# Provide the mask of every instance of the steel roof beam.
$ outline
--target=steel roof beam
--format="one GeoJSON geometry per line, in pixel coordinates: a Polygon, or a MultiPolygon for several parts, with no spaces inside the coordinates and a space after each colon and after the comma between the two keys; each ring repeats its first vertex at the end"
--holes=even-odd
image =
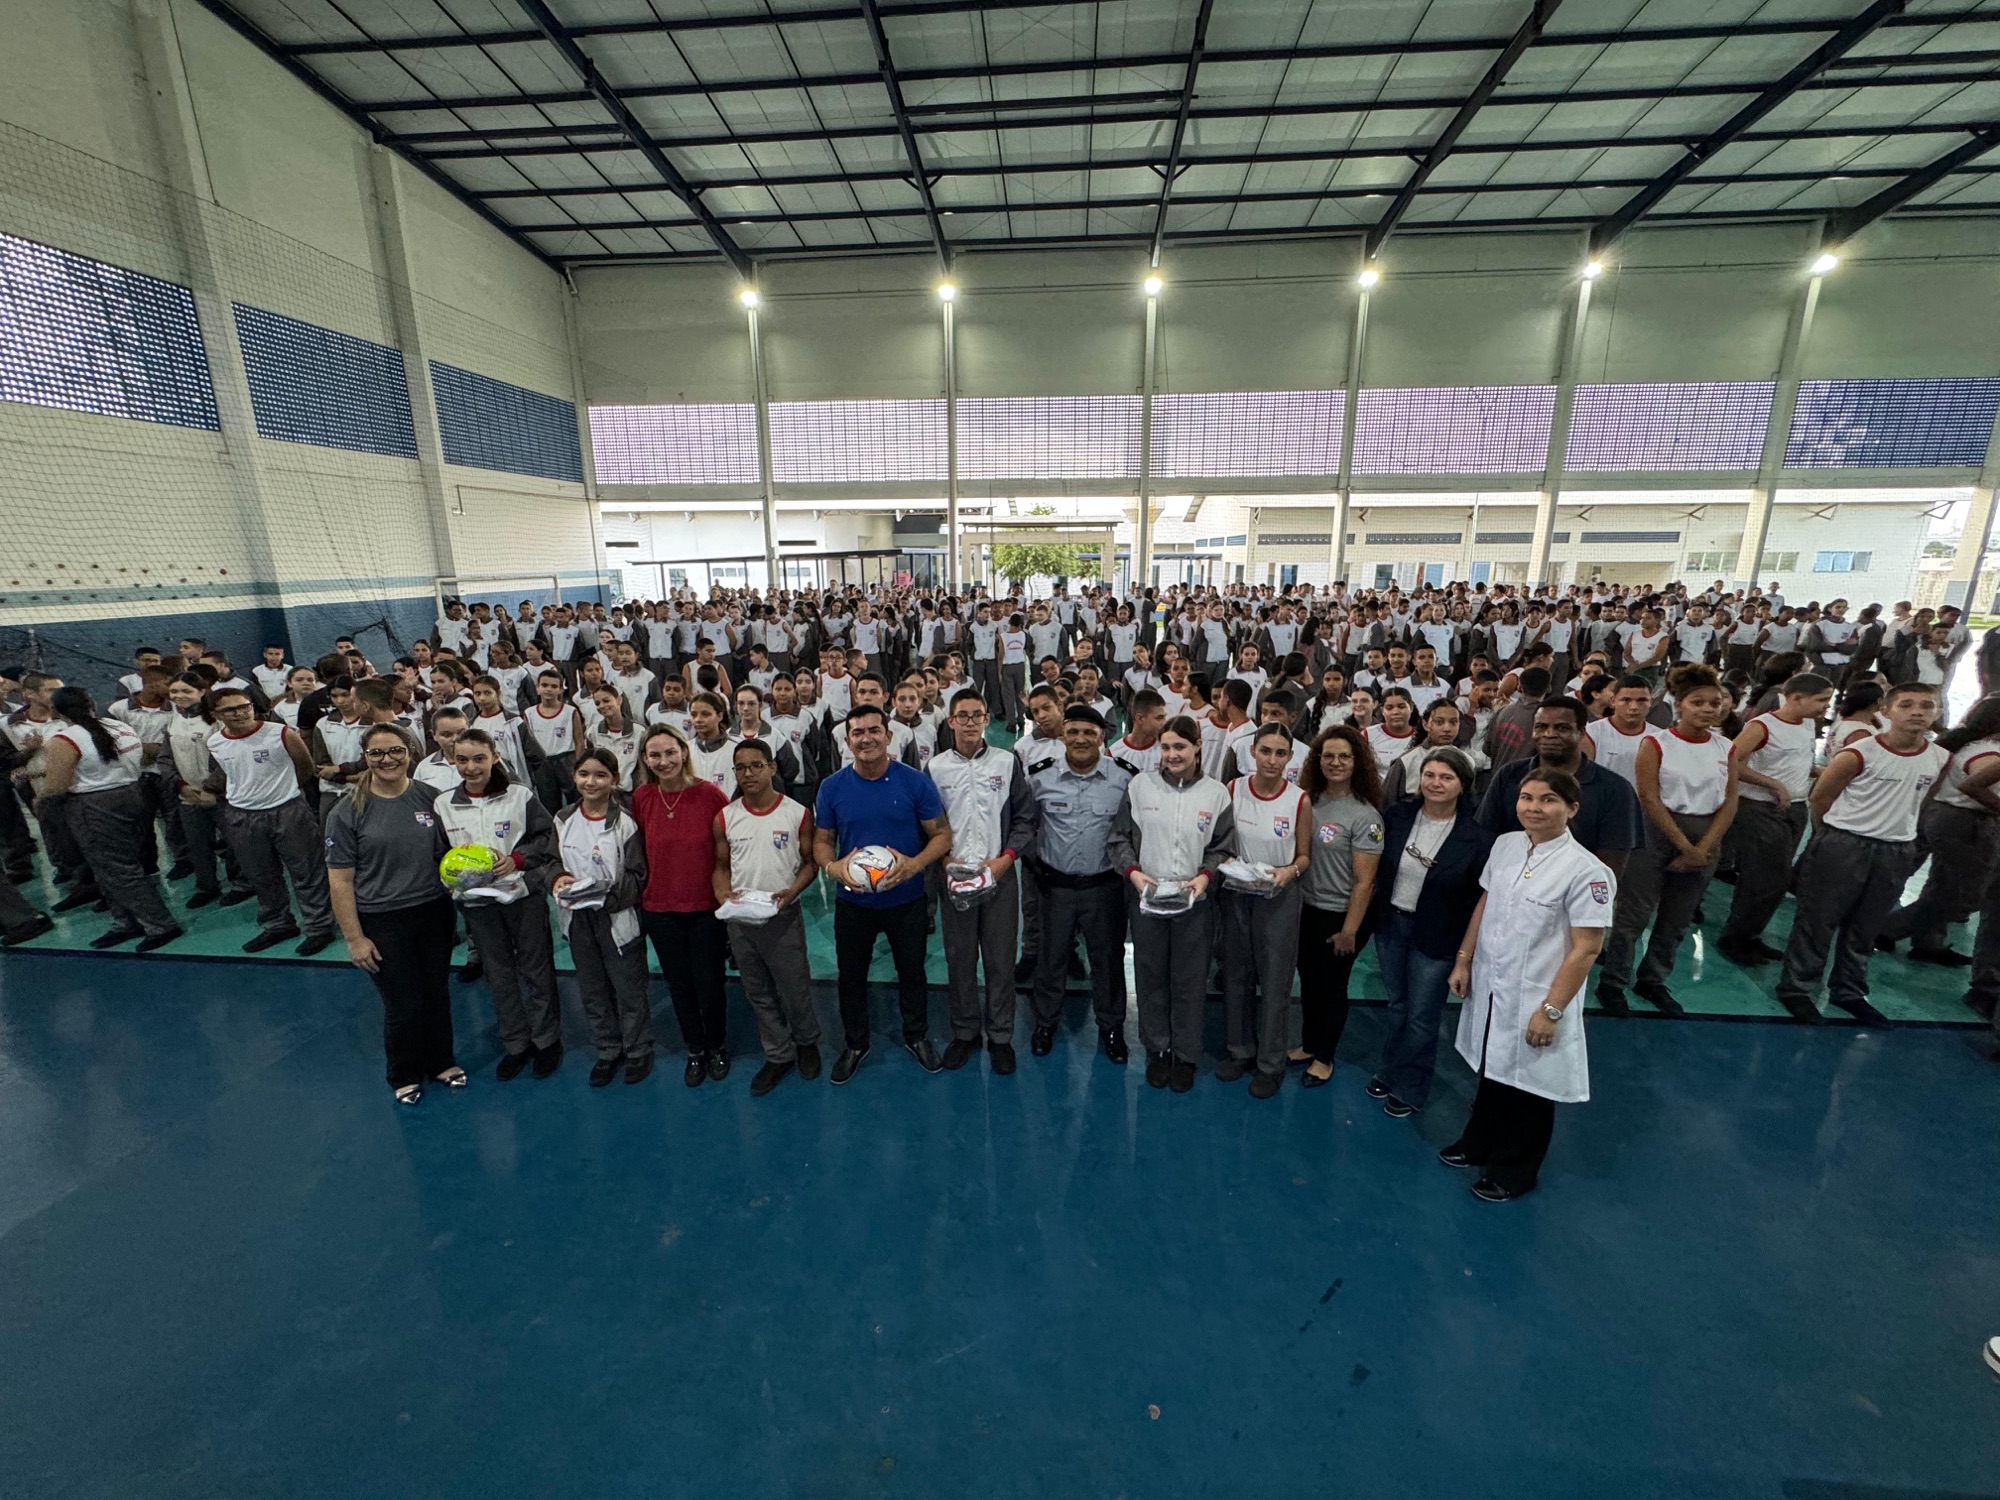
{"type": "Polygon", "coordinates": [[[1431,147],[1427,150],[1378,221],[1364,237],[1363,261],[1375,259],[1429,177],[1446,160],[1476,115],[1498,89],[1510,71],[1541,34],[1562,0],[1532,0],[1529,14],[1459,107],[1431,147]]]}
{"type": "Polygon", "coordinates": [[[1979,157],[2000,146],[2000,126],[1973,131],[1971,139],[1920,169],[1898,180],[1858,205],[1830,218],[1823,232],[1822,243],[1826,249],[1836,249],[1877,219],[1901,207],[1912,198],[1955,172],[1963,170],[1979,157]]]}
{"type": "Polygon", "coordinates": [[[1162,181],[1151,240],[1149,265],[1159,267],[1167,217],[1175,183],[1181,171],[1181,158],[1194,97],[1197,74],[1202,61],[1213,0],[1200,0],[1190,47],[1185,57],[1183,77],[1165,166],[1161,170],[1162,181]]]}
{"type": "MultiPolygon", "coordinates": [[[[1606,249],[1629,227],[1663,199],[1698,167],[1804,88],[1832,62],[1874,33],[1883,23],[1903,12],[1906,0],[1873,0],[1873,3],[1720,126],[1686,150],[1681,159],[1594,228],[1588,240],[1593,255],[1606,249]]],[[[1831,80],[1838,86],[1844,86],[1847,80],[1831,80]]]]}
{"type": "Polygon", "coordinates": [[[685,203],[721,253],[745,281],[754,279],[754,264],[702,202],[699,192],[683,177],[586,54],[542,0],[516,0],[575,71],[599,103],[615,119],[632,147],[636,148],[660,176],[665,187],[685,203]]]}
{"type": "MultiPolygon", "coordinates": [[[[741,12],[621,22],[580,22],[567,28],[573,37],[648,35],[859,21],[865,18],[858,4],[815,9],[741,12]]],[[[1734,37],[1810,35],[1834,31],[1846,23],[1845,16],[1557,33],[1543,37],[1538,46],[1600,46],[1626,42],[1729,39],[1734,37]]],[[[506,30],[281,44],[280,50],[293,57],[479,47],[542,42],[536,30],[506,30]]],[[[1507,36],[1411,39],[1399,42],[1339,44],[1293,49],[1278,48],[1228,53],[1231,61],[1276,60],[1287,58],[1356,58],[1424,53],[1489,52],[1506,46],[1507,36]]],[[[884,18],[967,13],[1021,8],[1020,0],[935,0],[931,2],[882,6],[884,18]]],[[[1932,12],[1892,19],[1885,25],[1935,27],[2000,19],[1995,10],[1977,8],[1932,12]]],[[[1071,5],[1097,4],[1101,0],[1060,0],[1071,5]]]]}
{"type": "Polygon", "coordinates": [[[860,0],[874,49],[881,83],[888,95],[896,126],[911,173],[911,181],[920,197],[942,273],[948,276],[951,271],[951,253],[909,112],[892,57],[877,0],[860,0]]]}

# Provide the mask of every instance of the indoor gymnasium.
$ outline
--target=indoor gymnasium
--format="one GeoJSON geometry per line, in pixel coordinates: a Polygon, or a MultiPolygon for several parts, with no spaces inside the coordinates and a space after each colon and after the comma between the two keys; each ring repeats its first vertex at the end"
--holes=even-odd
{"type": "Polygon", "coordinates": [[[43,1497],[650,1496],[1318,1496],[1962,1500],[2000,1491],[2000,7],[1958,0],[11,0],[0,50],[0,1285],[0,1490],[43,1497]]]}

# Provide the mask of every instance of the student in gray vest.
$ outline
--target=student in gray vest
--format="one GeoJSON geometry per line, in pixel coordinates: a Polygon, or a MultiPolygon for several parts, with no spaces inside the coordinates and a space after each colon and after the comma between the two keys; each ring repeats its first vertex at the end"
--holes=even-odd
{"type": "Polygon", "coordinates": [[[555,815],[555,841],[561,869],[551,882],[558,924],[568,944],[575,968],[581,1002],[592,1032],[597,1056],[588,1077],[591,1088],[607,1087],[623,1062],[625,1083],[638,1084],[652,1072],[655,1054],[646,948],[639,913],[647,870],[643,830],[614,797],[622,775],[615,752],[593,745],[577,752],[572,777],[579,800],[555,815]],[[563,894],[578,886],[603,893],[585,905],[566,902],[563,894]]]}

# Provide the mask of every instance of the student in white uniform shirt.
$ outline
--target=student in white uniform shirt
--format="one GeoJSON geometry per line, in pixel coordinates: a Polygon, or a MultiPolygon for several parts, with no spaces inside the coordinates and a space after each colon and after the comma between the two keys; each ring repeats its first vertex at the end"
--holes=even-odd
{"type": "Polygon", "coordinates": [[[276,722],[260,720],[247,693],[234,689],[217,689],[210,699],[216,723],[203,742],[214,771],[208,785],[221,795],[217,818],[245,887],[258,901],[258,933],[242,946],[246,952],[260,952],[305,932],[297,952],[308,957],[328,947],[336,932],[317,820],[305,798],[314,776],[313,759],[295,730],[276,722]],[[300,918],[292,919],[294,901],[300,918]]]}
{"type": "Polygon", "coordinates": [[[1617,680],[1613,693],[1611,713],[1604,718],[1592,720],[1585,730],[1595,752],[1593,757],[1601,769],[1613,772],[1636,787],[1636,759],[1640,745],[1646,740],[1652,727],[1648,719],[1653,707],[1653,688],[1644,677],[1629,674],[1617,680]]]}
{"type": "Polygon", "coordinates": [[[1165,702],[1157,691],[1146,690],[1135,693],[1131,705],[1131,727],[1128,733],[1108,746],[1106,752],[1109,757],[1134,776],[1157,767],[1159,760],[1159,736],[1168,718],[1165,702]]]}
{"type": "Polygon", "coordinates": [[[256,895],[244,878],[233,851],[220,836],[219,777],[205,742],[215,730],[205,677],[191,671],[174,678],[167,686],[167,697],[176,714],[166,727],[165,753],[157,762],[165,771],[161,789],[166,813],[178,820],[196,886],[186,904],[191,911],[219,902],[225,894],[218,874],[217,845],[222,844],[222,864],[232,905],[256,895]]]}
{"type": "Polygon", "coordinates": [[[288,678],[293,669],[285,662],[285,648],[276,644],[263,647],[261,662],[252,668],[252,677],[269,701],[274,702],[285,693],[288,678]]]}
{"type": "Polygon", "coordinates": [[[606,685],[597,688],[591,697],[597,723],[587,731],[588,743],[611,751],[621,767],[621,790],[632,791],[631,783],[639,758],[645,728],[625,718],[623,697],[614,689],[606,685]]]}
{"type": "Polygon", "coordinates": [[[1298,954],[1301,900],[1298,880],[1310,866],[1314,825],[1310,802],[1286,772],[1296,773],[1292,753],[1302,749],[1285,724],[1267,723],[1257,730],[1251,745],[1252,772],[1230,783],[1233,856],[1246,863],[1271,868],[1271,886],[1225,881],[1218,900],[1222,953],[1221,976],[1225,1008],[1226,1054],[1215,1067],[1218,1082],[1232,1082],[1252,1072],[1249,1092],[1253,1098],[1269,1099],[1280,1090],[1288,1060],[1291,999],[1298,954]]]}
{"type": "Polygon", "coordinates": [[[1421,742],[1415,722],[1414,700],[1406,689],[1399,687],[1382,688],[1379,705],[1380,722],[1370,725],[1364,732],[1364,737],[1376,759],[1378,775],[1384,777],[1401,756],[1421,742]]]}
{"type": "Polygon", "coordinates": [[[1537,768],[1523,778],[1515,810],[1522,829],[1497,838],[1480,881],[1484,890],[1457,953],[1448,988],[1463,999],[1456,1048],[1480,1078],[1472,1111],[1458,1139],[1438,1153],[1445,1164],[1481,1169],[1472,1192],[1487,1202],[1507,1201],[1534,1189],[1552,1137],[1555,1103],[1587,1101],[1589,1086],[1581,989],[1604,942],[1616,899],[1616,882],[1609,869],[1568,835],[1568,823],[1580,804],[1580,788],[1568,773],[1537,768]]]}
{"type": "Polygon", "coordinates": [[[1813,787],[1809,801],[1818,826],[1795,871],[1793,924],[1775,997],[1799,1020],[1814,1025],[1823,1019],[1812,997],[1833,949],[1833,970],[1827,993],[1831,1003],[1869,1025],[1888,1024],[1868,999],[1867,967],[1882,925],[1920,859],[1916,843],[1920,813],[1938,785],[1951,754],[1927,738],[1939,710],[1936,692],[1928,687],[1906,684],[1890,690],[1883,708],[1890,728],[1883,734],[1857,740],[1835,753],[1813,787]]]}
{"type": "Polygon", "coordinates": [[[1667,682],[1679,714],[1673,727],[1649,732],[1635,758],[1636,790],[1647,821],[1646,843],[1629,857],[1622,880],[1611,938],[1606,944],[1596,999],[1608,1013],[1626,1014],[1626,987],[1667,1016],[1680,1016],[1685,1010],[1666,986],[1681,942],[1695,918],[1738,804],[1738,768],[1731,741],[1718,731],[1726,704],[1715,670],[1703,664],[1685,664],[1671,671],[1667,682]],[[1651,930],[1643,962],[1637,962],[1637,944],[1651,930]]]}
{"type": "Polygon", "coordinates": [[[1973,959],[1948,947],[1948,925],[1964,921],[1979,909],[1982,897],[2000,863],[2000,786],[2000,698],[1988,697],[1977,701],[1962,725],[1940,736],[1935,744],[1952,755],[1939,787],[1920,817],[1920,838],[1931,862],[1925,884],[1917,900],[1894,911],[1884,923],[1876,946],[1882,950],[1905,938],[1911,938],[1910,960],[1947,967],[1968,967],[1973,959]]]}
{"type": "Polygon", "coordinates": [[[163,900],[154,874],[145,869],[140,849],[153,838],[153,814],[139,786],[144,752],[138,735],[125,723],[100,719],[87,691],[67,685],[53,693],[52,710],[61,723],[46,740],[46,764],[41,801],[58,801],[66,829],[75,839],[113,917],[112,927],[89,943],[93,949],[107,949],[137,938],[139,951],[153,951],[183,935],[163,900]]]}
{"type": "MultiPolygon", "coordinates": [[[[560,674],[548,667],[535,679],[536,701],[524,710],[518,724],[531,773],[531,783],[541,803],[552,814],[561,809],[574,794],[575,755],[588,744],[582,713],[566,699],[560,674]]],[[[627,716],[636,720],[636,712],[627,716]]]]}
{"type": "Polygon", "coordinates": [[[438,749],[410,768],[409,780],[437,791],[455,790],[461,783],[454,756],[457,740],[471,725],[465,710],[453,706],[438,708],[432,715],[431,734],[438,749]]]}
{"type": "Polygon", "coordinates": [[[1808,825],[1807,799],[1813,776],[1819,721],[1832,701],[1833,684],[1818,674],[1800,673],[1784,682],[1777,709],[1754,717],[1736,737],[1732,751],[1738,766],[1740,804],[1730,837],[1736,865],[1736,879],[1728,916],[1716,942],[1717,951],[1740,965],[1756,966],[1783,958],[1782,951],[1764,944],[1762,935],[1790,887],[1793,861],[1808,825]]]}
{"type": "Polygon", "coordinates": [[[734,753],[738,740],[727,732],[727,707],[718,695],[704,692],[695,694],[690,702],[689,711],[693,732],[690,748],[692,774],[697,781],[705,781],[719,788],[726,800],[735,796],[734,753]]]}
{"type": "MultiPolygon", "coordinates": [[[[688,693],[684,679],[677,674],[664,679],[660,684],[658,701],[643,715],[646,724],[664,724],[674,729],[685,738],[692,737],[692,719],[688,711],[688,693]]],[[[595,727],[596,712],[594,702],[585,716],[586,734],[595,727]]]]}

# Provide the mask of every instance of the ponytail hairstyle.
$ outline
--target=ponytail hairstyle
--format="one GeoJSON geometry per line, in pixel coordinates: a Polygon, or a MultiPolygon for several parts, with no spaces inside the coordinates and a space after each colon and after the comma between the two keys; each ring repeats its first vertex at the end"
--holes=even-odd
{"type": "Polygon", "coordinates": [[[241,689],[215,689],[210,681],[202,674],[189,671],[174,675],[170,680],[195,688],[202,695],[196,707],[197,716],[205,723],[213,724],[215,699],[218,695],[229,694],[248,697],[241,689]]]}
{"type": "MultiPolygon", "coordinates": [[[[408,769],[414,769],[417,752],[411,748],[410,738],[399,725],[391,723],[380,723],[368,727],[361,735],[360,746],[364,754],[369,743],[386,734],[398,739],[409,753],[408,769]]],[[[364,766],[364,773],[352,784],[348,794],[349,803],[358,814],[371,795],[373,773],[364,766]]]]}
{"type": "Polygon", "coordinates": [[[97,714],[93,700],[86,690],[77,686],[64,686],[51,696],[51,708],[56,715],[86,731],[101,760],[108,765],[121,759],[118,742],[97,714]]]}

